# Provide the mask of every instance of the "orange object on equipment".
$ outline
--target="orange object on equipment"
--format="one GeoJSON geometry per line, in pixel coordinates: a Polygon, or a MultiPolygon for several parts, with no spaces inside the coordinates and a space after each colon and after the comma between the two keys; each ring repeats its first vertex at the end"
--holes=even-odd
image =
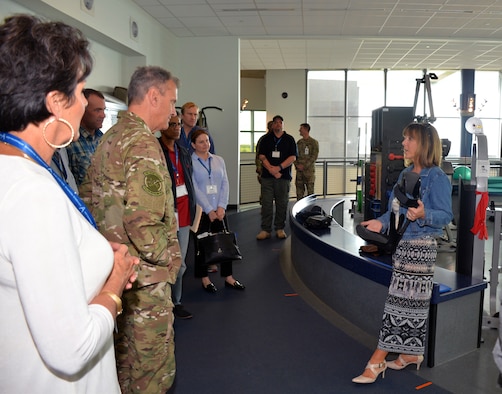
{"type": "Polygon", "coordinates": [[[400,160],[404,159],[404,156],[402,155],[398,155],[391,153],[388,155],[388,159],[391,160],[400,160]]]}

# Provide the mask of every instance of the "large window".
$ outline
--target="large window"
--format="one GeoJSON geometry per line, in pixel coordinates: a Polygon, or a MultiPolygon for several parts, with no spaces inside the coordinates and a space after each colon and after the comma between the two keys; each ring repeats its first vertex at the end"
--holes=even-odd
{"type": "Polygon", "coordinates": [[[381,71],[310,71],[308,75],[308,121],[313,129],[316,130],[316,137],[319,141],[320,149],[319,158],[355,158],[369,149],[369,140],[371,133],[371,110],[384,105],[384,77],[381,71]]]}
{"type": "Polygon", "coordinates": [[[500,157],[501,155],[501,93],[500,89],[501,79],[501,74],[498,72],[485,72],[476,72],[475,77],[476,110],[475,115],[483,121],[483,130],[488,142],[488,153],[489,157],[500,157]]]}
{"type": "Polygon", "coordinates": [[[248,110],[243,110],[240,113],[239,125],[240,123],[240,136],[239,140],[240,152],[255,152],[256,144],[259,138],[266,133],[266,128],[267,124],[266,117],[266,111],[248,110]]]}
{"type": "Polygon", "coordinates": [[[413,107],[416,98],[416,108],[415,115],[425,117],[423,116],[431,117],[433,114],[436,118],[434,125],[438,131],[440,137],[451,140],[450,156],[460,156],[460,148],[461,122],[458,102],[459,102],[461,91],[461,76],[460,71],[434,71],[438,79],[430,79],[430,92],[427,92],[425,83],[420,82],[423,78],[423,71],[389,71],[387,75],[387,106],[398,106],[413,107]],[[432,99],[432,109],[430,108],[429,99],[432,99]]]}
{"type": "Polygon", "coordinates": [[[345,71],[331,71],[327,72],[317,71],[312,71],[308,73],[308,93],[307,91],[308,114],[307,121],[310,125],[312,129],[316,131],[316,138],[319,143],[319,158],[345,157],[345,71]]]}
{"type": "Polygon", "coordinates": [[[369,154],[370,150],[371,126],[371,121],[372,111],[376,108],[384,106],[385,99],[384,78],[384,74],[380,71],[348,71],[347,76],[347,92],[348,112],[347,123],[346,154],[347,158],[353,158],[357,156],[362,158],[369,154]]]}
{"type": "MultiPolygon", "coordinates": [[[[371,122],[372,111],[383,106],[396,107],[413,107],[416,99],[416,115],[430,117],[432,113],[429,103],[429,95],[422,80],[424,71],[420,70],[383,71],[308,71],[307,107],[308,121],[316,132],[320,145],[320,158],[332,158],[348,160],[370,154],[371,122]]],[[[460,140],[463,128],[460,112],[461,72],[457,70],[432,70],[439,78],[431,80],[430,96],[436,120],[434,124],[441,138],[447,138],[452,142],[449,157],[460,157],[460,140]]],[[[501,154],[501,114],[502,110],[501,89],[501,76],[499,72],[476,71],[475,76],[476,110],[474,115],[482,120],[485,134],[489,142],[488,153],[491,158],[499,158],[501,154]]]]}

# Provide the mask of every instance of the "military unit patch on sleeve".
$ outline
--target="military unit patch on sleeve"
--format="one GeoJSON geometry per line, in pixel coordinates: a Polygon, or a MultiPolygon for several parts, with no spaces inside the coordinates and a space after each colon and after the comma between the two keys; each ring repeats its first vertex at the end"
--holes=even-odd
{"type": "Polygon", "coordinates": [[[145,171],[144,174],[144,181],[143,190],[149,194],[153,196],[160,196],[164,194],[164,187],[162,179],[158,174],[152,171],[145,171]]]}

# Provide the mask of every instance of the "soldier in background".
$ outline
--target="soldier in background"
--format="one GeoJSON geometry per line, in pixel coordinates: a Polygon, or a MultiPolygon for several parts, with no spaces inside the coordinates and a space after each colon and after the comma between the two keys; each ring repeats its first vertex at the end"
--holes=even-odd
{"type": "Polygon", "coordinates": [[[294,164],[296,169],[296,180],[295,180],[297,200],[299,200],[305,196],[310,195],[314,193],[315,176],[315,164],[318,157],[319,149],[318,141],[311,137],[310,136],[310,125],[307,123],[302,123],[300,126],[299,132],[302,138],[297,141],[298,157],[294,164]],[[305,194],[305,190],[307,190],[307,194],[305,194]]]}
{"type": "Polygon", "coordinates": [[[115,342],[119,382],[123,393],[164,393],[172,386],[175,376],[174,336],[173,329],[173,304],[171,300],[171,284],[175,283],[181,262],[171,182],[164,154],[154,132],[166,128],[171,117],[176,114],[175,105],[179,80],[161,67],[139,67],[133,74],[128,89],[128,110],[119,112],[117,123],[102,138],[79,192],[96,220],[99,230],[108,240],[126,244],[131,255],[140,257],[138,277],[134,288],[123,293],[124,313],[117,319],[118,331],[115,342]]]}
{"type": "MultiPolygon", "coordinates": [[[[267,124],[267,129],[266,134],[262,135],[258,140],[256,144],[255,151],[255,161],[257,177],[258,182],[261,184],[262,168],[262,163],[259,157],[259,149],[260,143],[264,136],[270,132],[273,124],[273,120],[269,120],[267,124]]],[[[259,201],[260,205],[262,204],[262,200],[261,193],[260,194],[259,201]]]]}
{"type": "MultiPolygon", "coordinates": [[[[255,151],[255,161],[257,177],[258,182],[261,183],[262,166],[262,162],[259,158],[259,149],[260,143],[262,139],[266,134],[261,136],[258,140],[256,144],[255,151]]],[[[273,124],[273,120],[269,120],[267,124],[267,129],[266,133],[269,133],[273,124]]]]}

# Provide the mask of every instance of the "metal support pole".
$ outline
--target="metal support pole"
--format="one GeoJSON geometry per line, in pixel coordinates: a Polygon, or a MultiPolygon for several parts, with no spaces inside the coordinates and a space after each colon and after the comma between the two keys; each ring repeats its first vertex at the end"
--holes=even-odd
{"type": "MultiPolygon", "coordinates": [[[[471,177],[471,182],[475,180],[477,192],[488,192],[488,182],[489,166],[487,142],[486,134],[477,134],[476,139],[475,150],[473,146],[471,177]]],[[[472,276],[473,278],[482,280],[484,276],[484,247],[485,241],[477,236],[474,236],[473,253],[472,276]]],[[[481,195],[477,193],[476,200],[476,208],[481,201],[481,195]]]]}
{"type": "Polygon", "coordinates": [[[494,216],[493,234],[492,257],[492,262],[490,271],[489,288],[489,316],[483,316],[483,327],[490,328],[499,328],[500,317],[496,317],[497,311],[497,306],[499,303],[497,296],[497,290],[499,281],[498,277],[500,270],[499,263],[499,259],[501,235],[502,213],[502,208],[495,208],[493,212],[494,216]]]}
{"type": "Polygon", "coordinates": [[[323,163],[323,197],[325,198],[327,194],[328,184],[327,177],[328,179],[328,167],[327,160],[324,160],[323,163]]]}

